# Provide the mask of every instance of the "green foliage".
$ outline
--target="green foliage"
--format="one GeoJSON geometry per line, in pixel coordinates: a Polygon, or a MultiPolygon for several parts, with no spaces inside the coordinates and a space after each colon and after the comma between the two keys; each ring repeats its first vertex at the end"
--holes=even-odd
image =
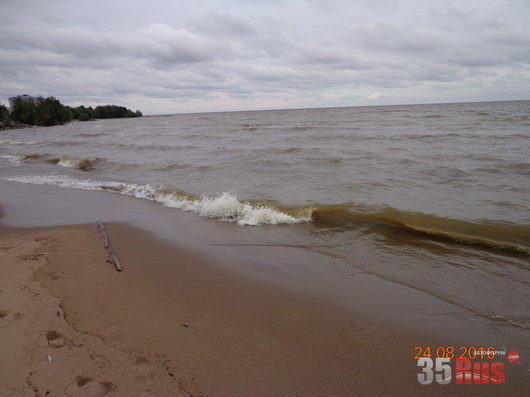
{"type": "Polygon", "coordinates": [[[85,121],[97,118],[103,119],[108,118],[117,118],[140,117],[144,115],[138,110],[135,112],[122,106],[112,105],[97,106],[96,108],[81,106],[75,108],[62,105],[60,101],[53,97],[44,98],[40,97],[35,98],[27,95],[20,95],[9,99],[13,105],[10,114],[5,106],[0,105],[0,120],[5,125],[11,125],[11,119],[22,124],[50,126],[52,125],[63,124],[73,119],[77,119],[81,121],[85,121]]]}
{"type": "Polygon", "coordinates": [[[92,118],[86,113],[80,113],[78,117],[76,118],[80,121],[88,121],[92,118]]]}
{"type": "Polygon", "coordinates": [[[114,105],[105,105],[103,106],[97,106],[94,110],[94,117],[102,119],[107,118],[122,118],[137,117],[141,117],[141,111],[138,115],[138,110],[136,113],[131,110],[126,108],[126,107],[114,105]]]}
{"type": "Polygon", "coordinates": [[[141,117],[144,115],[138,110],[135,112],[122,106],[112,105],[106,105],[102,106],[97,106],[96,108],[81,106],[74,108],[68,108],[72,111],[73,118],[82,121],[93,119],[124,118],[135,117],[141,117]]]}
{"type": "Polygon", "coordinates": [[[26,96],[27,97],[18,96],[11,99],[12,103],[12,107],[10,116],[15,121],[23,124],[48,126],[60,124],[63,124],[71,120],[72,117],[70,112],[67,107],[61,104],[60,101],[53,97],[44,98],[40,97],[35,98],[26,96]]]}
{"type": "Polygon", "coordinates": [[[36,125],[37,113],[35,100],[25,98],[21,96],[18,96],[10,99],[12,107],[10,115],[13,120],[20,123],[31,125],[36,125]]]}
{"type": "Polygon", "coordinates": [[[10,116],[9,111],[7,107],[1,104],[0,105],[0,122],[1,122],[3,126],[8,127],[12,125],[12,121],[10,116]]]}
{"type": "Polygon", "coordinates": [[[82,105],[74,108],[73,107],[69,107],[69,109],[72,113],[72,118],[75,119],[82,121],[86,121],[90,120],[94,118],[94,109],[91,107],[86,107],[82,105]]]}
{"type": "Polygon", "coordinates": [[[36,109],[37,115],[36,124],[46,126],[56,125],[60,124],[64,124],[72,119],[72,115],[69,109],[65,106],[60,103],[60,101],[53,97],[49,97],[47,98],[38,98],[36,102],[36,109]]]}

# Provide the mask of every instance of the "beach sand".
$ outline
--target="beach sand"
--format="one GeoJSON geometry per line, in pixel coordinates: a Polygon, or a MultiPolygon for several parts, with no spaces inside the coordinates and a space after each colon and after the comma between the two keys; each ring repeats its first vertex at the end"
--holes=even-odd
{"type": "Polygon", "coordinates": [[[507,382],[503,385],[419,385],[415,377],[418,372],[412,349],[415,345],[452,342],[443,336],[396,327],[381,318],[371,318],[326,301],[246,278],[217,265],[212,259],[155,238],[146,232],[126,224],[112,223],[106,225],[113,246],[124,268],[121,273],[105,261],[106,255],[95,224],[26,229],[1,228],[0,236],[0,396],[353,396],[478,395],[524,395],[528,390],[528,372],[520,366],[507,367],[507,382]]]}

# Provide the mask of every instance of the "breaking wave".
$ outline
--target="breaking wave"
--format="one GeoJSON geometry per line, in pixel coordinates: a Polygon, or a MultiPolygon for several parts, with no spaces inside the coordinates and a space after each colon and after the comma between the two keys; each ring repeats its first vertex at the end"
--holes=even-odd
{"type": "Polygon", "coordinates": [[[10,163],[16,166],[22,165],[23,163],[23,161],[19,156],[10,154],[2,154],[0,157],[1,158],[8,160],[10,163]]]}
{"type": "Polygon", "coordinates": [[[414,212],[403,211],[390,207],[375,209],[364,208],[350,204],[334,205],[317,204],[297,207],[283,207],[272,201],[262,201],[240,200],[235,195],[224,192],[215,196],[195,196],[179,190],[159,188],[155,186],[116,182],[101,182],[77,179],[62,175],[54,176],[26,176],[4,177],[0,179],[14,182],[53,185],[75,189],[109,191],[154,201],[168,207],[194,212],[198,215],[236,223],[240,225],[287,224],[311,222],[316,226],[341,228],[345,230],[356,228],[364,224],[375,225],[417,233],[423,237],[443,239],[465,244],[470,244],[511,251],[530,255],[530,226],[498,221],[486,221],[474,222],[414,212]]]}
{"type": "Polygon", "coordinates": [[[45,156],[46,155],[36,154],[1,154],[0,157],[6,159],[10,162],[15,165],[21,165],[28,161],[40,158],[45,156]]]}
{"type": "Polygon", "coordinates": [[[20,141],[9,139],[7,140],[0,140],[0,144],[6,144],[4,143],[15,145],[34,145],[40,143],[37,141],[20,141]]]}
{"type": "Polygon", "coordinates": [[[352,209],[351,205],[324,205],[316,208],[312,213],[312,221],[316,224],[335,227],[351,228],[364,223],[374,224],[403,229],[410,232],[414,232],[427,237],[439,238],[465,244],[472,244],[518,252],[530,255],[530,226],[498,221],[491,221],[485,220],[477,222],[455,219],[415,212],[403,211],[390,207],[385,207],[375,211],[368,211],[352,209]]]}
{"type": "Polygon", "coordinates": [[[55,164],[65,167],[74,168],[79,169],[84,171],[88,171],[92,170],[97,162],[101,160],[100,158],[78,158],[62,157],[60,158],[56,158],[47,160],[48,163],[55,164]]]}

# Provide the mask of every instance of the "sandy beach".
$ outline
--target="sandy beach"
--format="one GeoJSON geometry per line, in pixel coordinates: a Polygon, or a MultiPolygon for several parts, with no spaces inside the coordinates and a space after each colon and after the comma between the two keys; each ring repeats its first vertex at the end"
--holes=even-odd
{"type": "MultiPolygon", "coordinates": [[[[123,273],[107,263],[101,239],[94,224],[30,229],[3,228],[0,240],[1,272],[0,337],[2,341],[0,367],[2,396],[25,396],[312,396],[427,395],[445,395],[449,392],[459,395],[475,395],[477,385],[420,386],[416,379],[417,368],[411,347],[422,343],[449,342],[443,336],[391,326],[382,317],[378,320],[316,299],[242,277],[218,266],[211,259],[167,243],[129,225],[112,223],[106,225],[112,244],[124,267],[123,273]]],[[[528,372],[517,365],[507,369],[508,384],[481,387],[481,395],[510,395],[524,395],[528,381],[528,372]]]]}

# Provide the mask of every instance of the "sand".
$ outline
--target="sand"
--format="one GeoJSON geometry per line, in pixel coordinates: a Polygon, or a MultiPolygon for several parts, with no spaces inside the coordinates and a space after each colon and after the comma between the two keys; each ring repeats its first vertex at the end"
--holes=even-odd
{"type": "Polygon", "coordinates": [[[391,326],[384,318],[375,319],[327,302],[235,274],[199,253],[161,241],[129,224],[106,224],[114,248],[124,268],[122,273],[106,262],[102,242],[94,224],[33,229],[0,229],[0,396],[306,396],[435,395],[525,395],[528,389],[529,372],[519,366],[510,367],[505,385],[419,385],[416,379],[417,369],[412,349],[416,344],[450,342],[438,335],[391,326]]]}

